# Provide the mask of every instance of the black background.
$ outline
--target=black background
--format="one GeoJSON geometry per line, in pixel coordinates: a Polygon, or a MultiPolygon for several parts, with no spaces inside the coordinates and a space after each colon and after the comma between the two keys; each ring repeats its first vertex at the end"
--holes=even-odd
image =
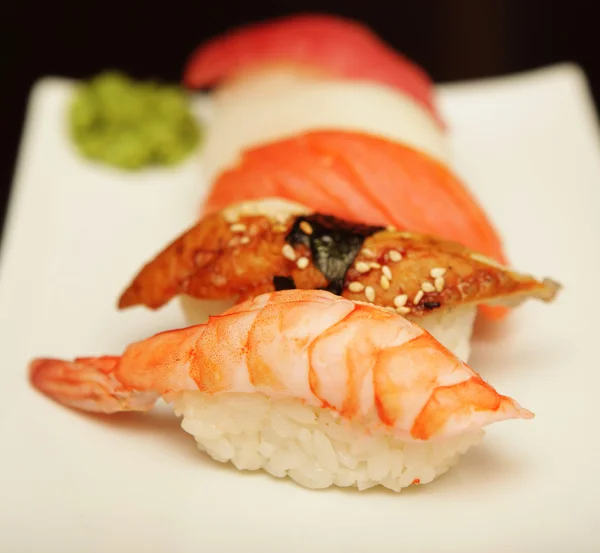
{"type": "Polygon", "coordinates": [[[388,42],[423,66],[438,83],[511,73],[562,61],[573,61],[581,65],[588,75],[597,105],[600,98],[600,42],[597,38],[596,0],[453,0],[325,1],[292,0],[239,2],[184,2],[170,1],[123,2],[89,0],[77,3],[58,0],[7,2],[2,19],[3,66],[2,87],[4,121],[2,125],[5,136],[0,161],[0,222],[3,215],[12,177],[29,91],[34,81],[44,76],[87,77],[108,68],[119,68],[139,78],[156,78],[178,81],[187,56],[202,41],[235,25],[281,15],[308,11],[332,13],[351,17],[367,23],[388,42]]]}

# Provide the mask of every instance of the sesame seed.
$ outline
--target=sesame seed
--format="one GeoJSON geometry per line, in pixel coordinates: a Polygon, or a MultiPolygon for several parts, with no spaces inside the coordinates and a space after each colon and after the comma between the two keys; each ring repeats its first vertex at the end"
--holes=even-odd
{"type": "Polygon", "coordinates": [[[373,287],[371,286],[367,286],[364,291],[366,297],[369,302],[374,302],[375,298],[375,292],[373,287]]]}
{"type": "Polygon", "coordinates": [[[390,287],[390,282],[388,278],[384,275],[382,275],[380,279],[380,283],[381,287],[385,290],[388,290],[390,287]]]}
{"type": "Polygon", "coordinates": [[[397,311],[392,307],[390,306],[385,306],[384,309],[389,312],[393,313],[397,311]]]}
{"type": "Polygon", "coordinates": [[[419,290],[414,297],[413,302],[413,304],[417,305],[421,300],[423,298],[424,294],[423,290],[419,290]]]}
{"type": "Polygon", "coordinates": [[[273,232],[278,234],[283,233],[287,230],[287,227],[283,225],[279,224],[277,224],[272,227],[273,232]]]}
{"type": "Polygon", "coordinates": [[[435,286],[431,283],[427,281],[424,281],[421,285],[421,290],[428,293],[436,291],[435,290],[435,286]]]}
{"type": "Polygon", "coordinates": [[[309,259],[306,257],[301,257],[297,260],[296,264],[299,269],[305,269],[309,264],[309,259]]]}
{"type": "Polygon", "coordinates": [[[361,251],[362,254],[367,257],[371,257],[371,258],[375,257],[375,253],[371,250],[367,248],[363,248],[361,251]]]}
{"type": "Polygon", "coordinates": [[[296,253],[293,248],[290,244],[285,244],[282,248],[282,253],[285,258],[291,261],[295,261],[296,259],[296,253]]]}
{"type": "Polygon", "coordinates": [[[386,226],[386,230],[392,232],[396,231],[397,230],[395,226],[391,225],[387,225],[389,226],[386,226]]]}
{"type": "Polygon", "coordinates": [[[362,283],[356,281],[352,281],[354,282],[349,283],[348,288],[350,292],[359,293],[363,291],[365,287],[362,283]]]}
{"type": "Polygon", "coordinates": [[[376,269],[380,269],[382,265],[376,262],[371,262],[370,264],[371,268],[376,269]]]}
{"type": "Polygon", "coordinates": [[[395,307],[399,308],[405,306],[406,303],[409,297],[405,294],[401,294],[396,296],[393,301],[395,307]]]}
{"type": "Polygon", "coordinates": [[[444,289],[445,285],[445,281],[443,277],[439,276],[440,277],[436,277],[434,282],[435,288],[437,292],[441,292],[444,289]]]}
{"type": "Polygon", "coordinates": [[[301,221],[299,225],[300,228],[304,233],[308,235],[312,235],[313,233],[313,229],[311,225],[306,221],[301,221]]]}
{"type": "Polygon", "coordinates": [[[430,276],[435,279],[436,278],[441,277],[446,273],[446,269],[444,268],[437,267],[430,270],[430,276]]]}
{"type": "Polygon", "coordinates": [[[401,315],[405,315],[409,313],[410,312],[410,308],[402,306],[403,307],[400,307],[396,308],[396,312],[401,315]]]}
{"type": "Polygon", "coordinates": [[[395,250],[390,250],[388,253],[389,259],[393,262],[398,262],[402,260],[402,254],[399,252],[395,250]]]}
{"type": "Polygon", "coordinates": [[[241,223],[235,223],[230,226],[231,233],[232,232],[237,233],[241,232],[245,232],[247,228],[245,224],[241,223]]]}
{"type": "Polygon", "coordinates": [[[361,261],[355,264],[355,268],[357,272],[361,273],[365,273],[369,271],[371,267],[369,264],[361,261]]]}
{"type": "Polygon", "coordinates": [[[389,280],[392,280],[393,276],[392,275],[391,269],[389,267],[384,265],[382,268],[382,272],[385,277],[389,280]]]}
{"type": "Polygon", "coordinates": [[[240,244],[244,245],[249,243],[251,239],[247,236],[244,236],[240,238],[240,244]]]}

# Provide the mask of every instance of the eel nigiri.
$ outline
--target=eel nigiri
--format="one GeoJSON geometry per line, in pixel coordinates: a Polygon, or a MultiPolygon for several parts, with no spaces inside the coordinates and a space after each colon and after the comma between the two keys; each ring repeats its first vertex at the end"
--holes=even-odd
{"type": "Polygon", "coordinates": [[[162,333],[128,346],[123,355],[67,360],[40,358],[30,364],[30,381],[40,392],[69,407],[108,414],[120,411],[148,411],[159,397],[173,403],[177,415],[183,416],[182,428],[194,437],[199,448],[219,462],[230,462],[239,470],[264,470],[276,477],[289,477],[302,486],[314,489],[341,486],[362,490],[378,485],[397,491],[413,484],[426,484],[449,469],[465,451],[482,439],[484,425],[503,420],[533,418],[533,414],[508,397],[501,395],[427,333],[401,316],[372,305],[359,304],[323,291],[292,290],[261,295],[209,320],[207,324],[162,333]]]}
{"type": "Polygon", "coordinates": [[[393,225],[399,229],[432,234],[459,242],[504,264],[506,259],[499,236],[489,218],[471,193],[447,167],[421,152],[401,144],[368,134],[346,131],[313,131],[288,139],[277,141],[245,151],[238,165],[222,173],[213,185],[204,204],[203,212],[208,213],[240,201],[270,197],[280,197],[306,205],[312,209],[350,220],[373,225],[393,225]]]}
{"type": "Polygon", "coordinates": [[[441,122],[433,100],[433,86],[430,78],[424,70],[389,46],[367,27],[350,19],[324,14],[301,14],[248,25],[232,30],[201,45],[193,52],[185,68],[183,81],[186,86],[196,88],[209,86],[236,79],[268,67],[285,65],[298,68],[306,73],[329,75],[338,78],[379,83],[398,90],[408,95],[441,122]]]}
{"type": "Polygon", "coordinates": [[[284,288],[313,289],[323,288],[352,300],[370,302],[402,315],[425,328],[465,362],[469,353],[469,342],[477,305],[488,303],[515,305],[529,297],[551,301],[561,286],[548,279],[543,281],[508,270],[491,260],[456,243],[421,234],[388,230],[383,227],[363,225],[312,212],[304,206],[273,198],[234,205],[206,217],[184,233],[144,266],[120,297],[119,305],[121,309],[141,304],[152,309],[160,308],[175,296],[180,294],[190,325],[206,321],[207,304],[198,300],[245,300],[260,294],[284,288]]]}

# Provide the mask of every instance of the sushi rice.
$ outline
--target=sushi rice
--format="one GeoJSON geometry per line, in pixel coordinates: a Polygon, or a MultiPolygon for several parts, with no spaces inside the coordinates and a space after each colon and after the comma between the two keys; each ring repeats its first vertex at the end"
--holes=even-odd
{"type": "Polygon", "coordinates": [[[263,87],[261,82],[244,82],[244,86],[237,86],[216,98],[204,143],[203,172],[210,183],[223,171],[236,165],[245,150],[313,130],[347,130],[367,133],[399,142],[425,153],[446,165],[452,162],[451,147],[447,136],[430,114],[410,97],[383,85],[364,82],[348,82],[331,79],[300,79],[283,84],[276,80],[278,87],[261,74],[267,81],[263,87]]]}
{"type": "Polygon", "coordinates": [[[413,484],[427,484],[450,469],[467,450],[480,443],[485,433],[481,428],[475,428],[442,440],[412,441],[390,436],[386,429],[377,432],[365,430],[364,425],[345,420],[333,411],[308,405],[296,399],[270,399],[261,394],[230,393],[226,392],[210,396],[198,391],[185,391],[174,399],[174,414],[183,417],[182,428],[196,439],[198,448],[217,461],[232,464],[239,470],[257,471],[261,469],[276,477],[288,477],[308,489],[323,489],[331,486],[354,487],[363,490],[379,485],[397,492],[413,484]]]}

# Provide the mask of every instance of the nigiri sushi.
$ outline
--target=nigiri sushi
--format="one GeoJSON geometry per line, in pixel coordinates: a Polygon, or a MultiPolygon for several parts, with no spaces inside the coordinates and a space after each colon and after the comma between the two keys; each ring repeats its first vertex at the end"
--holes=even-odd
{"type": "Polygon", "coordinates": [[[286,67],[306,75],[333,76],[358,82],[363,81],[384,84],[407,95],[429,112],[433,116],[440,119],[433,98],[433,86],[430,78],[424,70],[386,44],[369,28],[351,19],[325,14],[299,14],[248,25],[235,29],[202,44],[191,55],[184,72],[184,84],[189,87],[196,88],[235,81],[272,67],[286,67]]]}
{"type": "Polygon", "coordinates": [[[399,229],[432,234],[459,242],[504,264],[506,259],[498,232],[472,194],[448,168],[423,153],[398,143],[367,134],[345,131],[314,131],[246,151],[238,165],[221,174],[212,187],[203,205],[203,213],[209,213],[237,202],[268,197],[279,197],[300,203],[318,211],[354,221],[374,225],[393,225],[399,229]]]}
{"type": "Polygon", "coordinates": [[[484,426],[502,420],[534,417],[511,398],[501,395],[424,331],[404,318],[376,306],[356,303],[323,291],[290,290],[261,295],[239,305],[201,325],[162,333],[130,345],[121,356],[88,357],[67,361],[45,358],[35,359],[30,366],[30,380],[35,388],[66,406],[90,412],[149,411],[160,397],[174,404],[175,414],[183,417],[182,428],[194,437],[200,450],[219,462],[233,464],[238,470],[263,470],[278,478],[288,477],[306,488],[355,487],[361,490],[380,485],[397,492],[412,484],[427,484],[450,468],[462,454],[482,439],[484,426]]]}
{"type": "Polygon", "coordinates": [[[469,354],[469,343],[477,306],[484,303],[502,303],[513,306],[529,298],[551,301],[561,286],[551,280],[540,281],[530,276],[516,273],[461,245],[431,236],[359,224],[316,213],[302,205],[275,198],[236,204],[206,217],[184,233],[144,266],[120,297],[119,308],[143,305],[152,309],[160,308],[179,294],[190,325],[204,322],[214,306],[216,313],[238,301],[283,288],[315,289],[323,288],[352,300],[370,302],[402,315],[424,328],[465,362],[469,354]],[[229,300],[210,307],[201,300],[229,300]]]}
{"type": "Polygon", "coordinates": [[[447,164],[451,161],[450,145],[435,105],[433,83],[424,70],[385,44],[373,31],[349,19],[327,15],[303,14],[241,27],[200,45],[190,58],[184,73],[184,84],[191,88],[217,86],[211,95],[214,111],[208,125],[204,143],[203,169],[209,182],[237,159],[244,149],[311,130],[344,129],[371,133],[410,145],[447,164]]]}

